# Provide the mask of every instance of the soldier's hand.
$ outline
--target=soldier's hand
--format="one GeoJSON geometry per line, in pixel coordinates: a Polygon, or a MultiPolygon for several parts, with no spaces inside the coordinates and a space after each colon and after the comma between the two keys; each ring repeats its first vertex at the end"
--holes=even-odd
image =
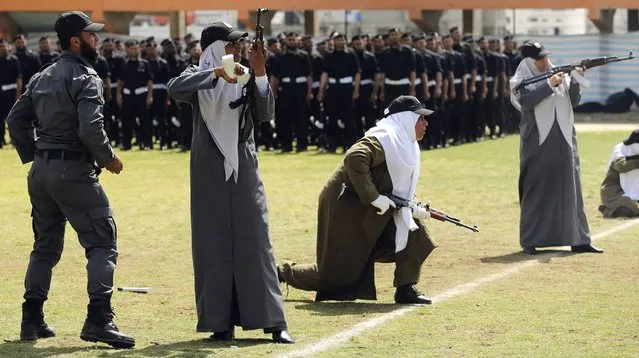
{"type": "Polygon", "coordinates": [[[411,88],[410,91],[410,96],[416,96],[416,93],[415,88],[411,88]]]}
{"type": "Polygon", "coordinates": [[[265,75],[266,54],[265,49],[263,42],[256,41],[255,46],[251,47],[248,54],[250,67],[255,71],[255,75],[258,77],[265,75]]]}
{"type": "Polygon", "coordinates": [[[120,158],[119,158],[116,153],[113,160],[106,166],[106,169],[110,172],[114,174],[119,174],[123,169],[123,164],[120,158]]]}
{"type": "Polygon", "coordinates": [[[434,95],[435,98],[437,98],[441,97],[442,93],[441,88],[436,88],[433,95],[434,95]]]}
{"type": "Polygon", "coordinates": [[[463,96],[464,102],[467,102],[469,100],[469,96],[468,93],[464,93],[464,98],[463,96]]]}
{"type": "Polygon", "coordinates": [[[474,94],[476,91],[476,87],[475,85],[471,85],[470,90],[470,94],[474,94]]]}
{"type": "Polygon", "coordinates": [[[171,100],[169,99],[167,99],[166,104],[165,104],[167,108],[171,106],[171,100]]]}
{"type": "Polygon", "coordinates": [[[229,77],[223,67],[219,67],[214,69],[214,72],[217,78],[221,78],[223,79],[227,82],[232,84],[236,84],[237,82],[237,78],[233,78],[233,79],[229,77]]]}
{"type": "Polygon", "coordinates": [[[442,101],[446,101],[448,100],[448,96],[444,91],[441,96],[442,101]]]}
{"type": "Polygon", "coordinates": [[[359,93],[358,91],[354,91],[352,96],[352,100],[355,101],[357,101],[359,98],[359,93]]]}
{"type": "Polygon", "coordinates": [[[377,95],[374,93],[372,93],[370,97],[370,102],[374,104],[376,104],[377,100],[377,95]]]}
{"type": "Polygon", "coordinates": [[[424,100],[427,101],[429,100],[431,96],[430,97],[430,93],[426,86],[426,88],[424,92],[424,100]]]}
{"type": "Polygon", "coordinates": [[[498,94],[495,90],[492,94],[492,99],[496,99],[498,96],[498,94]]]}
{"type": "Polygon", "coordinates": [[[318,101],[321,102],[323,101],[324,93],[321,89],[318,93],[317,98],[318,101]]]}
{"type": "Polygon", "coordinates": [[[550,84],[553,88],[554,87],[558,86],[562,81],[562,75],[559,73],[556,74],[549,78],[550,84]]]}
{"type": "Polygon", "coordinates": [[[386,101],[385,100],[385,94],[382,90],[382,92],[380,92],[379,96],[379,100],[382,102],[386,101]]]}
{"type": "Polygon", "coordinates": [[[488,91],[487,89],[486,89],[482,91],[482,98],[485,99],[487,97],[488,91]]]}
{"type": "Polygon", "coordinates": [[[150,94],[148,97],[147,95],[146,103],[147,107],[151,107],[151,106],[153,103],[153,98],[150,94]]]}
{"type": "Polygon", "coordinates": [[[313,96],[314,97],[312,92],[308,92],[307,95],[307,101],[310,102],[313,100],[313,96]]]}
{"type": "Polygon", "coordinates": [[[116,96],[116,101],[119,107],[122,107],[123,103],[123,98],[121,94],[116,96]]]}

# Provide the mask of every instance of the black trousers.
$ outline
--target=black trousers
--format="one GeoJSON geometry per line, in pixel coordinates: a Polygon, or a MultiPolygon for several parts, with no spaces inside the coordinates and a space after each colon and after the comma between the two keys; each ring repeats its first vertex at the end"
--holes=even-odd
{"type": "Polygon", "coordinates": [[[162,89],[157,89],[153,91],[153,103],[149,111],[151,123],[155,120],[158,124],[157,129],[157,135],[161,146],[168,145],[169,141],[168,124],[167,117],[168,109],[166,104],[167,100],[167,94],[166,90],[162,89]]]}
{"type": "Polygon", "coordinates": [[[5,134],[6,136],[5,123],[6,119],[9,113],[15,102],[16,96],[16,90],[0,91],[0,149],[6,143],[5,134]]]}
{"type": "Polygon", "coordinates": [[[283,151],[288,151],[292,150],[293,134],[295,134],[297,150],[306,150],[308,146],[309,124],[309,106],[306,95],[307,93],[307,83],[301,83],[293,84],[287,83],[280,83],[280,88],[278,95],[276,106],[277,111],[276,122],[276,131],[283,151]]]}
{"type": "Polygon", "coordinates": [[[136,117],[139,121],[139,130],[136,134],[137,143],[141,148],[145,147],[152,148],[152,123],[146,103],[147,93],[136,95],[123,95],[122,118],[122,144],[124,149],[131,149],[132,135],[133,130],[136,126],[136,117]]]}
{"type": "Polygon", "coordinates": [[[410,85],[393,85],[385,84],[384,91],[384,107],[382,110],[388,107],[391,102],[398,97],[404,95],[410,95],[410,85]]]}
{"type": "Polygon", "coordinates": [[[193,133],[193,118],[192,105],[185,103],[180,103],[180,145],[182,149],[189,150],[191,149],[193,133]]]}
{"type": "Polygon", "coordinates": [[[105,104],[104,109],[104,120],[105,130],[110,141],[116,144],[116,146],[120,144],[121,140],[120,126],[121,120],[121,110],[118,104],[116,99],[117,95],[117,89],[112,87],[111,92],[111,100],[105,104]]]}
{"type": "Polygon", "coordinates": [[[178,123],[180,123],[180,111],[181,109],[179,103],[175,102],[175,100],[169,97],[170,101],[169,105],[167,109],[167,128],[166,132],[167,138],[166,137],[167,142],[166,144],[170,150],[173,146],[173,142],[179,142],[179,128],[174,124],[174,120],[178,123]]]}
{"type": "Polygon", "coordinates": [[[325,116],[322,104],[317,98],[319,92],[319,88],[314,88],[312,91],[313,95],[313,99],[309,104],[309,126],[310,145],[316,145],[321,148],[325,143],[325,137],[324,135],[325,131],[325,116]],[[317,123],[324,125],[324,128],[317,128],[317,123]]]}
{"type": "Polygon", "coordinates": [[[25,278],[25,299],[45,300],[48,295],[52,277],[52,270],[60,259],[63,250],[65,228],[67,219],[78,235],[79,242],[84,249],[88,262],[86,266],[88,280],[87,291],[91,299],[107,299],[113,292],[113,278],[118,256],[117,247],[117,229],[109,201],[98,180],[97,174],[92,164],[87,160],[51,159],[51,151],[37,154],[28,175],[28,190],[32,207],[32,226],[35,240],[25,278]]]}
{"type": "Polygon", "coordinates": [[[470,98],[468,105],[468,116],[469,126],[466,135],[467,141],[475,141],[484,136],[485,128],[485,112],[484,107],[485,101],[482,95],[483,82],[477,82],[477,90],[470,98]]]}
{"type": "Polygon", "coordinates": [[[326,128],[327,138],[327,150],[333,153],[339,145],[343,146],[345,151],[356,142],[355,108],[352,96],[354,88],[352,84],[331,84],[327,91],[325,102],[327,113],[327,124],[326,128]],[[343,130],[339,125],[340,120],[343,125],[343,130]]]}
{"type": "Polygon", "coordinates": [[[427,117],[428,125],[425,137],[423,142],[426,147],[430,149],[440,147],[442,143],[442,120],[445,116],[442,112],[442,103],[441,98],[434,98],[435,87],[434,85],[429,87],[430,98],[425,103],[425,107],[435,112],[427,117]]]}
{"type": "Polygon", "coordinates": [[[362,86],[360,84],[359,97],[355,104],[355,122],[357,131],[356,135],[358,139],[362,137],[366,131],[375,125],[377,107],[375,103],[371,102],[371,97],[373,89],[373,84],[370,84],[362,86]]]}
{"type": "Polygon", "coordinates": [[[454,139],[455,143],[459,142],[465,134],[469,125],[467,114],[466,102],[464,100],[463,84],[454,84],[456,96],[454,100],[450,101],[450,115],[448,135],[454,139]]]}

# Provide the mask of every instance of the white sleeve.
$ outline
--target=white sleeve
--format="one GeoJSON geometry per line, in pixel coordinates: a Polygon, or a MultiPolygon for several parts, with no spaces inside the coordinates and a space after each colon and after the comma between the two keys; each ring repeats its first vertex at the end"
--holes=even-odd
{"type": "Polygon", "coordinates": [[[269,85],[268,80],[266,75],[258,77],[255,78],[255,82],[257,86],[262,97],[266,97],[268,95],[269,85]]]}

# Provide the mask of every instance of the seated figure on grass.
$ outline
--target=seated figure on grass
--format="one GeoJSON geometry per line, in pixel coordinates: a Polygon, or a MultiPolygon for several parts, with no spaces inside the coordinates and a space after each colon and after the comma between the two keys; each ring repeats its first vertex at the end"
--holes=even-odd
{"type": "Polygon", "coordinates": [[[317,264],[284,263],[278,267],[279,280],[296,288],[309,291],[317,291],[316,301],[333,300],[375,300],[374,262],[395,262],[396,267],[393,284],[396,288],[395,302],[407,304],[430,304],[431,300],[419,292],[414,286],[419,281],[421,265],[438,244],[432,241],[422,221],[431,217],[426,209],[420,208],[413,212],[408,208],[397,209],[387,195],[392,194],[411,200],[414,196],[420,168],[420,152],[418,141],[422,139],[428,123],[424,117],[434,112],[424,108],[417,98],[410,96],[400,96],[392,102],[385,111],[385,117],[362,138],[348,150],[342,162],[331,176],[319,196],[317,244],[317,264]]]}
{"type": "Polygon", "coordinates": [[[598,209],[606,218],[629,217],[639,217],[639,211],[639,128],[631,133],[629,138],[615,146],[609,163],[607,167],[607,172],[600,191],[601,199],[601,204],[598,209]]]}

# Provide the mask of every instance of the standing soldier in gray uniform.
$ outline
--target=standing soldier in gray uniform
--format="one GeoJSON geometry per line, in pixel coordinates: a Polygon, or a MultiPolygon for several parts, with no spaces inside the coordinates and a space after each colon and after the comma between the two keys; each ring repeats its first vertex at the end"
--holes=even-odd
{"type": "Polygon", "coordinates": [[[116,227],[109,201],[98,180],[99,168],[105,168],[116,175],[122,171],[123,163],[113,151],[103,127],[103,84],[90,63],[97,59],[96,33],[104,28],[103,24],[92,23],[86,14],[74,11],[62,14],[55,25],[63,52],[59,61],[35,75],[10,113],[8,119],[10,133],[16,149],[23,163],[34,161],[28,175],[28,189],[32,207],[32,217],[35,242],[26,274],[21,333],[21,340],[33,340],[55,336],[55,331],[44,322],[43,305],[47,298],[53,269],[62,255],[66,220],[69,220],[85,250],[87,259],[89,305],[87,318],[80,336],[85,341],[106,343],[117,348],[129,348],[135,345],[134,339],[121,333],[113,322],[114,314],[111,305],[114,271],[118,255],[116,243],[116,227]]]}

